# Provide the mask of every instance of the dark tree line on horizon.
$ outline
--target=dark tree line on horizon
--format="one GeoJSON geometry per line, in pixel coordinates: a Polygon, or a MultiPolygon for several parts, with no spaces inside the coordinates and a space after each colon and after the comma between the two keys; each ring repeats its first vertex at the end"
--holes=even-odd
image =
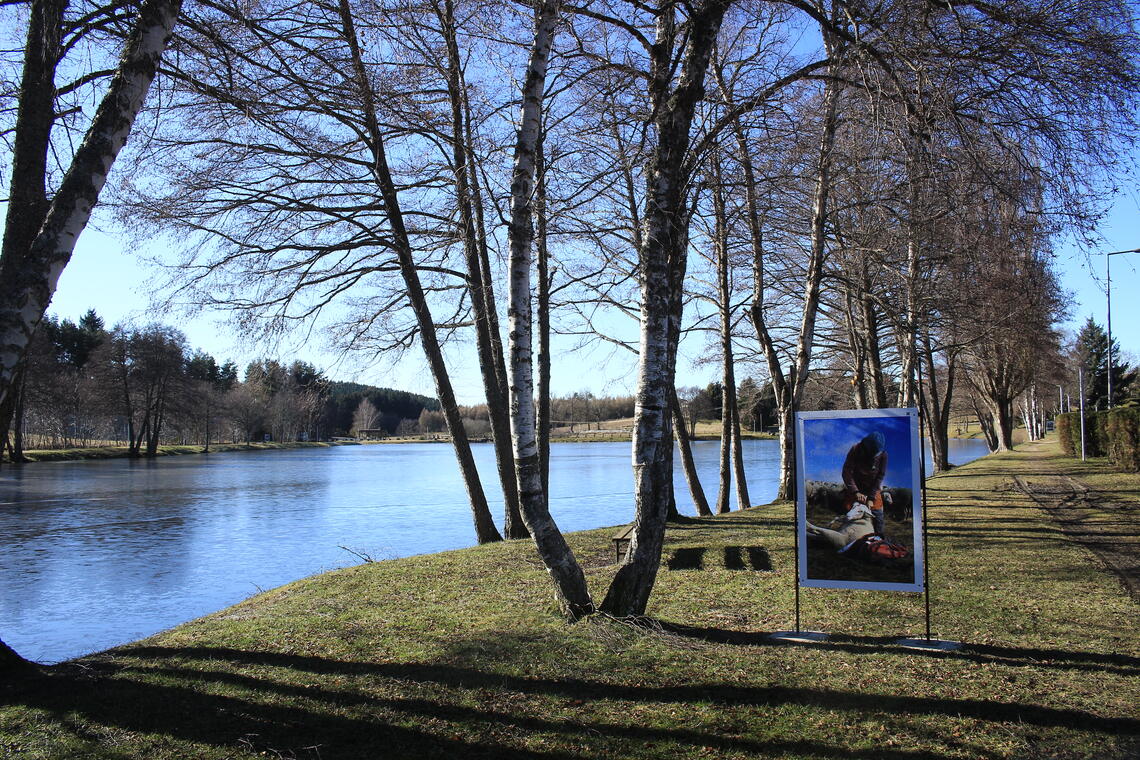
{"type": "Polygon", "coordinates": [[[1088,235],[1122,168],[1118,149],[1137,138],[1140,50],[1133,7],[1124,0],[948,4],[917,0],[703,0],[687,3],[432,0],[418,5],[351,0],[182,3],[147,0],[122,14],[103,4],[38,0],[4,12],[21,14],[23,64],[10,106],[12,158],[0,299],[0,432],[7,432],[32,336],[115,158],[127,165],[108,205],[135,233],[183,240],[170,289],[182,301],[228,310],[250,334],[324,325],[333,346],[368,356],[422,350],[467,489],[477,541],[530,536],[569,615],[643,615],[654,584],[667,520],[676,511],[671,488],[675,443],[700,512],[711,511],[692,466],[674,371],[680,350],[698,351],[719,369],[722,449],[717,511],[749,504],[740,461],[742,363],[770,393],[782,451],[781,496],[791,492],[791,412],[823,397],[813,390],[844,377],[850,406],[921,406],[931,437],[936,468],[944,468],[951,417],[965,400],[976,409],[994,449],[1010,448],[1017,412],[1065,372],[1060,322],[1068,306],[1058,287],[1051,251],[1061,235],[1088,235]],[[635,532],[626,558],[599,603],[547,508],[551,336],[555,333],[637,355],[633,458],[635,532]],[[444,352],[445,345],[470,346],[481,370],[503,501],[500,533],[474,463],[444,352]],[[77,97],[102,95],[106,120],[67,107],[77,97]],[[118,153],[136,117],[143,128],[122,157],[118,153]],[[141,106],[154,78],[153,109],[141,106]]]}
{"type": "Polygon", "coordinates": [[[33,339],[26,368],[17,394],[11,435],[6,453],[11,461],[21,461],[25,448],[64,448],[114,444],[128,446],[131,456],[154,456],[160,444],[195,444],[208,450],[211,443],[264,441],[317,441],[355,434],[357,408],[366,400],[374,411],[369,423],[371,431],[394,435],[402,429],[418,433],[421,415],[438,411],[438,401],[404,391],[329,380],[322,371],[303,360],[284,365],[272,359],[258,359],[241,368],[231,360],[220,364],[212,356],[191,348],[179,330],[159,324],[108,329],[94,311],[88,311],[78,322],[46,316],[33,339]]]}

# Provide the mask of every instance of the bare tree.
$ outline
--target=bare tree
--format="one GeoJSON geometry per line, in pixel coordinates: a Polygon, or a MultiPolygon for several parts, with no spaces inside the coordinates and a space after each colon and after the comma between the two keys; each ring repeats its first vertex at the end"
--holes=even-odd
{"type": "MultiPolygon", "coordinates": [[[[139,182],[122,199],[123,212],[159,228],[184,230],[189,242],[174,297],[231,309],[240,327],[255,333],[284,331],[296,323],[312,323],[328,310],[346,307],[333,331],[340,346],[384,353],[420,345],[433,378],[471,504],[477,539],[482,542],[501,538],[490,514],[444,359],[444,342],[469,323],[465,300],[480,280],[449,265],[454,227],[436,222],[447,217],[448,196],[426,191],[440,185],[439,165],[410,162],[411,156],[443,145],[421,88],[436,84],[437,68],[387,66],[378,39],[388,19],[382,7],[352,8],[347,1],[334,3],[201,6],[187,24],[187,52],[172,63],[169,117],[137,157],[144,174],[187,165],[170,186],[139,182]],[[356,15],[363,17],[370,46],[362,48],[356,15]],[[196,136],[187,141],[182,126],[196,136]],[[447,314],[437,321],[435,309],[447,314]]],[[[454,155],[446,148],[437,155],[450,162],[454,155]]]]}
{"type": "Polygon", "coordinates": [[[531,299],[531,273],[533,254],[533,208],[537,154],[541,136],[544,87],[548,62],[561,7],[560,0],[548,0],[539,7],[536,17],[536,29],[521,95],[522,104],[511,183],[511,213],[509,231],[511,253],[508,313],[509,331],[511,428],[518,490],[523,517],[540,556],[553,580],[560,600],[572,620],[590,613],[595,609],[582,570],[548,510],[536,437],[532,350],[533,334],[531,299]]]}
{"type": "MultiPolygon", "coordinates": [[[[8,208],[0,260],[0,440],[7,440],[14,405],[14,387],[24,363],[29,342],[49,303],[59,277],[91,215],[112,165],[129,134],[151,84],[181,8],[181,0],[146,0],[139,9],[115,73],[85,135],[56,191],[49,199],[47,187],[47,160],[56,113],[56,75],[64,53],[62,42],[66,3],[56,0],[33,3],[28,30],[15,135],[8,208]]],[[[0,671],[22,664],[21,659],[0,640],[0,671]]]]}
{"type": "Polygon", "coordinates": [[[0,437],[6,440],[13,410],[13,389],[32,336],[47,307],[59,277],[91,215],[117,155],[125,143],[152,82],[181,8],[180,0],[147,0],[140,8],[111,81],[82,141],[53,195],[48,196],[47,179],[53,127],[57,120],[56,95],[68,89],[56,87],[57,71],[66,51],[64,40],[66,2],[47,0],[33,3],[28,30],[18,112],[14,129],[14,146],[8,208],[0,261],[0,437]]]}
{"type": "Polygon", "coordinates": [[[352,430],[358,437],[362,431],[375,429],[380,419],[380,412],[369,399],[365,398],[361,400],[353,414],[352,426],[352,430]]]}

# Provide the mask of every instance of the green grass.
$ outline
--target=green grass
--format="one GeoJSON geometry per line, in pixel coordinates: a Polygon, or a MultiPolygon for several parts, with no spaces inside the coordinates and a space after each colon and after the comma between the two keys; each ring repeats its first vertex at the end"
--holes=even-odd
{"type": "MultiPolygon", "coordinates": [[[[1140,639],[1136,632],[1136,606],[1119,585],[1012,486],[1012,475],[1072,468],[1052,444],[1039,444],[963,466],[929,481],[934,634],[966,642],[959,652],[917,654],[894,645],[898,636],[923,634],[923,596],[914,594],[803,589],[802,625],[831,633],[830,642],[805,646],[771,643],[766,634],[793,625],[791,505],[782,503],[671,527],[646,627],[597,618],[569,626],[559,617],[548,580],[527,541],[361,565],[290,584],[136,644],[52,668],[44,676],[0,689],[0,756],[36,758],[382,758],[386,757],[651,758],[1092,758],[1135,757],[1140,726],[1140,639]]],[[[599,596],[614,571],[609,528],[569,536],[599,596]]],[[[1133,504],[1140,495],[1140,478],[1109,475],[1101,462],[1079,466],[1081,479],[1107,478],[1133,504]]]]}

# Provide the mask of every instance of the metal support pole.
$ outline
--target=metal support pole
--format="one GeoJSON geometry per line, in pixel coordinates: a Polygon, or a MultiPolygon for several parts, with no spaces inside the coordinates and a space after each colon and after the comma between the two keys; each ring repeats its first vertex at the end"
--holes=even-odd
{"type": "Polygon", "coordinates": [[[1086,460],[1086,439],[1084,382],[1083,367],[1078,366],[1079,392],[1079,405],[1081,440],[1081,455],[1082,461],[1086,460]]]}
{"type": "Polygon", "coordinates": [[[1113,382],[1113,372],[1111,310],[1111,279],[1110,264],[1111,256],[1129,253],[1140,253],[1140,248],[1136,249],[1109,252],[1105,254],[1106,258],[1106,316],[1107,338],[1107,409],[1111,410],[1114,405],[1113,382]]]}
{"type": "Polygon", "coordinates": [[[795,630],[797,634],[801,632],[800,571],[800,538],[799,505],[800,496],[799,489],[798,464],[798,436],[796,415],[797,409],[795,389],[796,377],[794,363],[789,368],[789,404],[791,411],[792,428],[790,437],[792,453],[791,466],[795,537],[795,554],[794,558],[795,566],[794,578],[795,592],[795,630]]]}
{"type": "Polygon", "coordinates": [[[920,433],[920,455],[919,459],[921,507],[923,554],[923,569],[924,577],[923,581],[925,612],[925,640],[931,641],[931,599],[929,575],[930,555],[930,550],[928,538],[927,511],[927,496],[925,463],[926,449],[925,442],[927,431],[925,416],[922,406],[918,410],[920,433]]]}
{"type": "Polygon", "coordinates": [[[1110,269],[1111,253],[1106,255],[1106,312],[1107,334],[1107,407],[1110,411],[1113,407],[1113,383],[1112,376],[1113,374],[1111,309],[1111,278],[1110,269]]]}
{"type": "Polygon", "coordinates": [[[926,401],[921,366],[919,364],[918,373],[919,404],[916,410],[919,418],[920,446],[919,467],[922,529],[923,563],[923,585],[925,609],[925,639],[903,638],[896,643],[911,649],[948,651],[959,649],[962,643],[955,641],[933,639],[931,633],[931,600],[929,567],[930,563],[930,549],[928,537],[927,502],[928,502],[925,466],[925,442],[929,422],[925,414],[926,401]]]}

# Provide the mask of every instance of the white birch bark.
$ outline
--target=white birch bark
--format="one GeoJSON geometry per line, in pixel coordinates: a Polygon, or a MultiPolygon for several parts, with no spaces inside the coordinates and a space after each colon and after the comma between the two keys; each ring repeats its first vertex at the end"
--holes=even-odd
{"type": "MultiPolygon", "coordinates": [[[[126,141],[155,76],[181,8],[181,0],[148,0],[141,8],[110,85],[38,231],[26,251],[5,250],[2,281],[0,285],[0,408],[7,406],[35,330],[42,319],[63,270],[72,255],[77,239],[89,220],[114,161],[126,141]]],[[[0,672],[23,668],[27,664],[17,653],[0,640],[0,672]]]]}
{"type": "Polygon", "coordinates": [[[712,51],[728,2],[720,0],[698,4],[691,9],[686,30],[688,35],[676,88],[668,87],[674,72],[675,6],[668,4],[659,11],[650,89],[654,107],[657,141],[647,172],[647,208],[644,236],[639,250],[641,310],[640,354],[632,451],[636,507],[633,533],[626,559],[614,578],[601,607],[606,613],[623,616],[644,614],[660,562],[672,483],[672,440],[669,397],[674,379],[675,352],[671,351],[671,321],[677,318],[669,263],[672,256],[683,255],[685,162],[690,150],[690,130],[696,104],[704,95],[704,82],[712,51]]]}
{"type": "Polygon", "coordinates": [[[732,440],[732,419],[731,406],[734,388],[732,361],[730,297],[729,286],[727,239],[728,234],[725,204],[719,171],[715,165],[713,171],[714,239],[713,243],[716,255],[717,303],[720,320],[720,337],[722,360],[721,430],[719,456],[719,484],[715,513],[722,514],[730,511],[732,440]]]}
{"type": "Polygon", "coordinates": [[[7,399],[36,327],[43,317],[63,270],[70,259],[79,236],[88,222],[115,160],[126,141],[155,76],[180,11],[181,0],[147,0],[141,8],[110,85],[76,154],[48,210],[41,228],[20,260],[4,262],[4,281],[0,286],[0,406],[7,399]]]}
{"type": "Polygon", "coordinates": [[[554,583],[558,597],[570,617],[574,619],[593,612],[593,605],[582,570],[548,510],[543,488],[542,471],[536,437],[536,415],[533,372],[533,327],[531,303],[531,271],[533,263],[533,209],[537,151],[542,129],[543,98],[548,62],[561,5],[559,0],[542,3],[537,16],[535,35],[522,92],[521,116],[515,149],[511,188],[512,198],[509,231],[510,255],[508,315],[510,419],[518,491],[523,520],[554,583]]]}

